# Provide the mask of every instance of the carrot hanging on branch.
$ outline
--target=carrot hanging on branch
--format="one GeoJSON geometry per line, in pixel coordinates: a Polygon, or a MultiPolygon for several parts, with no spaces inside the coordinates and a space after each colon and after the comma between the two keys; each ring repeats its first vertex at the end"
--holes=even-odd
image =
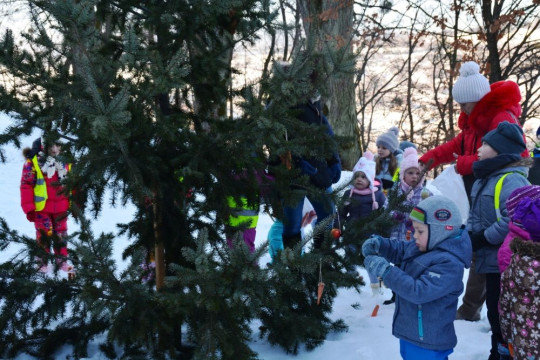
{"type": "Polygon", "coordinates": [[[319,280],[317,294],[317,305],[319,305],[321,300],[325,284],[324,283],[322,280],[322,261],[320,258],[319,271],[319,280]]]}

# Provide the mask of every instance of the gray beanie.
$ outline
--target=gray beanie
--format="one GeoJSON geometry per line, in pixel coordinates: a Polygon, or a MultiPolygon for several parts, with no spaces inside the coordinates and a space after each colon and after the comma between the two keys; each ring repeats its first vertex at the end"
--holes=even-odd
{"type": "Polygon", "coordinates": [[[377,146],[382,146],[388,149],[392,153],[394,153],[399,147],[399,142],[397,137],[399,133],[399,129],[395,126],[390,128],[387,132],[382,134],[377,138],[376,143],[377,146]]]}
{"type": "Polygon", "coordinates": [[[458,103],[462,104],[466,103],[477,102],[482,99],[485,95],[491,91],[491,89],[488,79],[479,73],[480,67],[476,62],[469,61],[462,64],[460,68],[460,76],[456,81],[452,90],[453,97],[458,103]]]}
{"type": "Polygon", "coordinates": [[[436,195],[427,198],[419,202],[413,209],[410,214],[410,219],[428,225],[429,229],[429,234],[427,246],[427,250],[431,250],[436,247],[439,243],[449,238],[457,236],[461,232],[462,218],[459,209],[452,200],[444,196],[436,195]]]}
{"type": "Polygon", "coordinates": [[[526,148],[525,142],[523,138],[523,131],[519,125],[505,121],[498,124],[497,128],[487,133],[482,139],[482,141],[488,144],[499,154],[521,154],[526,148]]]}

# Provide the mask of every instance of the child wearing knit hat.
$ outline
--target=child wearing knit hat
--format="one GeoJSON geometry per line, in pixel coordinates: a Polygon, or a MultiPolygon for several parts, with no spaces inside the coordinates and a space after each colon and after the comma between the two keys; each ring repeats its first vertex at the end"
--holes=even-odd
{"type": "Polygon", "coordinates": [[[457,206],[449,199],[443,196],[433,196],[418,203],[409,214],[415,230],[414,237],[415,241],[399,242],[376,236],[365,241],[362,247],[362,252],[365,257],[364,264],[367,270],[382,278],[385,284],[397,294],[392,333],[400,340],[400,351],[402,358],[407,360],[426,359],[447,359],[457,344],[454,322],[459,296],[463,291],[463,280],[464,268],[469,268],[472,256],[471,246],[467,232],[463,230],[461,214],[457,206]],[[390,262],[401,264],[391,266],[390,262]]]}
{"type": "Polygon", "coordinates": [[[540,349],[537,330],[540,325],[539,309],[537,304],[540,304],[540,286],[538,280],[540,276],[540,186],[531,185],[515,190],[507,202],[507,208],[512,207],[511,219],[514,225],[523,231],[519,233],[514,232],[510,244],[509,252],[513,253],[509,264],[502,274],[501,279],[501,293],[499,302],[501,330],[504,339],[509,345],[508,349],[502,348],[503,351],[508,350],[509,355],[516,359],[540,359],[540,349]]]}
{"type": "Polygon", "coordinates": [[[392,127],[386,132],[380,135],[376,140],[377,150],[377,156],[375,160],[376,164],[376,178],[382,182],[383,189],[386,190],[392,187],[394,181],[393,179],[396,172],[400,165],[402,157],[402,152],[399,146],[399,142],[398,137],[399,131],[397,127],[392,127]]]}
{"type": "MultiPolygon", "coordinates": [[[[405,149],[399,173],[399,181],[396,182],[388,195],[385,207],[388,207],[394,196],[398,198],[404,194],[408,194],[401,205],[411,208],[417,204],[422,200],[432,195],[430,191],[423,186],[423,180],[420,169],[417,150],[413,146],[405,149]]],[[[392,210],[392,218],[398,222],[391,230],[390,239],[401,241],[410,241],[413,231],[412,222],[409,218],[409,214],[398,210],[392,210]]],[[[394,292],[392,298],[383,302],[384,305],[392,304],[396,298],[394,292]]]]}
{"type": "Polygon", "coordinates": [[[497,259],[497,253],[505,237],[508,233],[510,219],[507,207],[507,201],[514,190],[529,185],[527,178],[528,168],[531,162],[531,158],[521,158],[521,154],[525,149],[525,144],[521,127],[515,124],[501,121],[495,129],[487,133],[482,139],[482,145],[478,150],[478,160],[473,165],[473,169],[476,180],[473,185],[471,193],[471,205],[467,225],[473,250],[476,254],[476,260],[475,269],[478,274],[486,274],[486,302],[492,333],[490,358],[499,358],[499,348],[506,349],[506,343],[502,336],[499,320],[498,304],[500,292],[500,271],[497,259]]]}
{"type": "MultiPolygon", "coordinates": [[[[393,185],[397,192],[390,192],[384,207],[388,207],[394,193],[398,197],[406,193],[407,195],[403,205],[411,207],[417,204],[423,199],[433,195],[430,191],[423,186],[423,178],[420,177],[421,173],[416,149],[411,147],[405,149],[399,173],[399,180],[393,185]]],[[[407,213],[403,213],[394,209],[393,214],[394,219],[398,220],[398,224],[393,229],[389,238],[402,241],[407,241],[407,232],[412,230],[412,224],[407,213]]]]}
{"type": "Polygon", "coordinates": [[[529,185],[517,189],[513,191],[506,202],[506,209],[510,221],[508,225],[509,230],[498,252],[498,260],[499,268],[501,273],[507,268],[510,263],[512,256],[512,252],[510,248],[510,244],[513,239],[518,237],[524,240],[531,240],[540,242],[540,186],[534,185],[529,185]]]}
{"type": "MultiPolygon", "coordinates": [[[[384,193],[377,188],[374,183],[375,179],[375,163],[373,160],[374,156],[371,152],[366,151],[353,168],[353,172],[352,187],[344,192],[338,212],[339,216],[334,223],[334,228],[339,227],[339,220],[343,221],[344,229],[353,222],[369,216],[375,210],[382,208],[386,199],[384,193]]],[[[369,274],[371,286],[374,296],[380,292],[380,283],[377,277],[369,274]]],[[[347,248],[348,252],[356,253],[356,248],[347,248]]]]}

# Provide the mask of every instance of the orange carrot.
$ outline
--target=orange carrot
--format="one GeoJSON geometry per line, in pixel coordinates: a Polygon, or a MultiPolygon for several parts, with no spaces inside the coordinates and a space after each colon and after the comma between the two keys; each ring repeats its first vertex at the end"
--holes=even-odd
{"type": "Polygon", "coordinates": [[[378,313],[379,307],[379,305],[376,305],[373,310],[371,316],[372,317],[376,317],[378,313]]]}
{"type": "Polygon", "coordinates": [[[323,282],[319,282],[318,285],[317,303],[318,306],[322,297],[323,291],[325,284],[323,282]]]}

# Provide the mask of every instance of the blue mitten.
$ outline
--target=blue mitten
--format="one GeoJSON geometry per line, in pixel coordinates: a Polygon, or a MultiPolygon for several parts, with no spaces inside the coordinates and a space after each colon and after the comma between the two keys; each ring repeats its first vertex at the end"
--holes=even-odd
{"type": "Polygon", "coordinates": [[[380,246],[380,241],[378,237],[372,236],[374,237],[368,238],[370,239],[365,240],[362,246],[362,253],[364,257],[366,257],[370,255],[378,255],[378,253],[380,246]]]}
{"type": "Polygon", "coordinates": [[[331,173],[332,177],[332,183],[334,184],[338,182],[340,180],[342,169],[340,162],[337,162],[332,165],[331,165],[329,169],[331,173]]]}
{"type": "Polygon", "coordinates": [[[364,266],[368,272],[378,277],[383,278],[386,274],[391,268],[391,266],[387,260],[382,257],[378,256],[370,255],[365,258],[364,262],[364,266]]]}
{"type": "Polygon", "coordinates": [[[314,175],[318,172],[317,168],[313,167],[310,163],[304,160],[300,160],[299,165],[302,171],[306,174],[310,176],[314,175]]]}

